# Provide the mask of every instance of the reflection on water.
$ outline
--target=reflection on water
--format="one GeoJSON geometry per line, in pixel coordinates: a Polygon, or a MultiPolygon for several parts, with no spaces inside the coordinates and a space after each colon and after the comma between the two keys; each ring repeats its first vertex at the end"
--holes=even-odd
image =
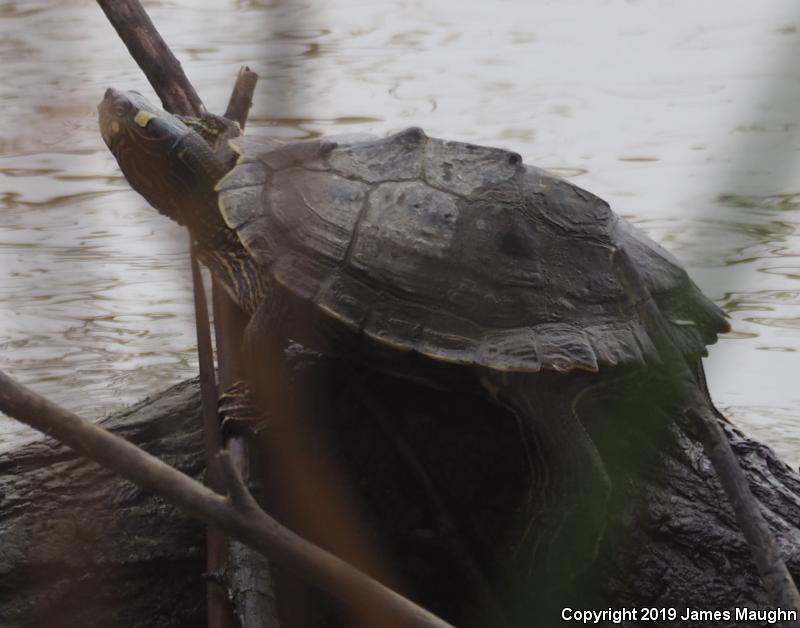
{"type": "MultiPolygon", "coordinates": [[[[800,14],[790,0],[766,4],[737,1],[657,3],[646,0],[561,3],[508,0],[500,4],[448,0],[371,2],[177,0],[145,3],[211,110],[222,111],[239,65],[248,64],[261,74],[250,132],[302,138],[337,132],[384,133],[411,125],[423,126],[430,135],[504,146],[593,190],[677,254],[707,293],[729,311],[735,331],[713,348],[708,370],[715,397],[737,422],[777,447],[787,458],[800,462],[800,425],[796,413],[800,307],[798,133],[800,14]]],[[[4,122],[0,140],[0,366],[67,407],[95,417],[194,372],[194,335],[184,233],[149,209],[127,187],[96,131],[95,106],[108,85],[153,95],[95,3],[88,0],[0,2],[0,55],[3,71],[0,92],[4,122]]],[[[0,439],[22,438],[16,423],[0,420],[0,439]]]]}

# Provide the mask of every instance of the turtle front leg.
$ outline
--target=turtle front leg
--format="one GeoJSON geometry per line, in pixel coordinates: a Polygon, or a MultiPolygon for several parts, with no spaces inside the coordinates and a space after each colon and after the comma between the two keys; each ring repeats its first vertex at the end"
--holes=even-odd
{"type": "Polygon", "coordinates": [[[252,394],[249,381],[239,380],[233,384],[220,395],[218,402],[218,412],[220,419],[220,427],[224,434],[241,430],[254,435],[267,427],[270,422],[269,416],[260,410],[252,394]]]}
{"type": "MultiPolygon", "coordinates": [[[[218,412],[223,432],[242,430],[254,436],[269,427],[274,418],[270,413],[261,409],[252,391],[250,381],[240,380],[233,384],[220,395],[218,402],[218,412]]],[[[323,370],[331,367],[331,356],[307,348],[296,343],[291,343],[282,352],[289,370],[289,394],[293,395],[309,381],[318,378],[323,370]]]]}
{"type": "Polygon", "coordinates": [[[279,395],[286,402],[288,395],[289,372],[282,352],[286,342],[287,322],[290,318],[279,292],[275,290],[271,282],[265,282],[265,297],[261,299],[244,330],[242,350],[240,354],[243,363],[239,369],[245,379],[236,381],[219,396],[218,411],[223,432],[243,431],[252,435],[267,427],[275,416],[275,400],[279,395]]]}
{"type": "Polygon", "coordinates": [[[310,322],[295,309],[285,293],[268,280],[264,284],[265,297],[261,300],[246,327],[243,336],[243,373],[246,379],[237,381],[220,396],[218,407],[224,430],[244,427],[247,432],[257,433],[277,420],[287,420],[297,413],[300,400],[300,389],[317,375],[320,367],[327,364],[326,355],[306,347],[307,343],[315,342],[310,322]]]}
{"type": "Polygon", "coordinates": [[[605,531],[611,487],[610,477],[595,445],[575,413],[572,403],[554,403],[555,395],[543,393],[548,387],[536,382],[535,378],[545,375],[515,374],[499,374],[485,384],[493,396],[512,411],[517,418],[527,448],[531,470],[531,487],[529,492],[522,546],[528,551],[532,574],[549,588],[566,585],[589,568],[596,556],[605,531]]]}

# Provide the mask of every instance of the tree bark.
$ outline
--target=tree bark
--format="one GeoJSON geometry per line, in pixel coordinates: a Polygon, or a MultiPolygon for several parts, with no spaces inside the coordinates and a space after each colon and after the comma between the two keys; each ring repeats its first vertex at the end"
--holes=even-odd
{"type": "MultiPolygon", "coordinates": [[[[0,625],[63,628],[105,626],[152,628],[205,625],[204,526],[184,513],[51,439],[43,439],[0,456],[0,625]]],[[[198,381],[194,380],[177,385],[103,421],[102,425],[196,479],[202,479],[205,468],[198,381]]]]}
{"type": "Polygon", "coordinates": [[[333,595],[352,610],[358,622],[395,628],[449,628],[447,623],[331,553],[324,550],[288,529],[260,508],[244,484],[229,454],[223,451],[219,456],[228,494],[226,498],[127,441],[51,402],[0,372],[0,410],[10,416],[54,437],[87,458],[100,464],[140,487],[162,497],[198,519],[221,529],[229,536],[239,540],[304,578],[309,583],[333,595]]]}
{"type": "MultiPolygon", "coordinates": [[[[369,389],[426,472],[423,483],[408,470],[407,455],[397,454],[396,434],[389,435],[373,420],[375,410],[359,404],[359,393],[341,388],[348,375],[331,382],[330,397],[321,392],[322,404],[337,398],[338,410],[327,417],[337,423],[329,429],[347,435],[337,442],[320,445],[320,455],[352,460],[348,476],[375,524],[371,533],[386,546],[414,597],[458,626],[492,626],[472,579],[462,568],[464,552],[470,553],[510,610],[514,593],[508,580],[522,582],[522,577],[504,578],[498,563],[510,564],[515,477],[525,474],[513,418],[476,398],[462,398],[379,376],[368,381],[369,389]],[[466,547],[452,551],[453,535],[439,523],[441,508],[446,508],[466,547]]],[[[203,625],[203,586],[198,574],[202,571],[203,529],[179,511],[48,439],[0,455],[0,624],[19,626],[168,626],[203,625]]],[[[603,544],[592,571],[562,599],[576,608],[587,602],[594,608],[650,607],[710,609],[768,609],[769,603],[732,510],[700,442],[682,431],[675,416],[662,432],[631,440],[646,462],[624,480],[620,471],[615,474],[616,503],[603,544]]],[[[105,420],[102,424],[197,478],[203,476],[203,453],[198,386],[195,381],[181,384],[105,420]]],[[[795,579],[800,572],[800,476],[768,449],[720,421],[795,579]]],[[[559,626],[559,609],[521,607],[514,625],[559,626]]],[[[314,626],[345,626],[328,597],[319,593],[314,626]]],[[[661,626],[706,627],[708,621],[658,621],[661,626]]],[[[593,427],[602,452],[611,459],[610,446],[597,436],[604,428],[598,423],[593,427]]],[[[770,626],[767,620],[731,621],[730,625],[770,626]]],[[[629,436],[613,429],[615,443],[629,436]]],[[[632,620],[626,626],[655,625],[632,620]]]]}

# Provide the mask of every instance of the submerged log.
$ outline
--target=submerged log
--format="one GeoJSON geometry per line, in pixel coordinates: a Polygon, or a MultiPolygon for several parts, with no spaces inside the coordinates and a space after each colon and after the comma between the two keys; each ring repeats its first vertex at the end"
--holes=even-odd
{"type": "MultiPolygon", "coordinates": [[[[625,410],[611,417],[598,396],[583,416],[610,469],[615,489],[609,525],[593,567],[548,603],[525,557],[532,537],[523,508],[530,466],[514,418],[481,398],[430,390],[420,385],[338,368],[325,387],[314,389],[320,420],[308,442],[318,460],[352,494],[370,544],[381,549],[380,561],[402,592],[459,626],[542,625],[559,625],[561,604],[579,608],[659,607],[681,609],[766,609],[767,600],[752,563],[748,548],[700,442],[681,430],[651,394],[632,394],[625,410]],[[645,429],[657,422],[663,429],[645,429]]],[[[0,457],[0,624],[19,626],[179,626],[204,624],[203,527],[156,499],[51,441],[42,440],[0,457]]],[[[105,426],[195,477],[203,476],[203,441],[198,429],[200,405],[196,382],[185,382],[104,421],[105,426]]],[[[794,575],[800,574],[800,477],[767,448],[722,423],[794,575]]],[[[287,626],[347,626],[347,617],[335,603],[278,572],[280,610],[287,626]]],[[[326,520],[308,521],[265,464],[266,490],[277,516],[313,541],[325,541],[319,528],[326,520]]],[[[553,391],[579,385],[576,378],[553,377],[546,386],[553,391]]],[[[709,625],[700,621],[657,621],[657,625],[709,625]]],[[[347,558],[349,547],[330,547],[347,558]]],[[[746,625],[769,625],[766,621],[748,621],[746,625]]]]}

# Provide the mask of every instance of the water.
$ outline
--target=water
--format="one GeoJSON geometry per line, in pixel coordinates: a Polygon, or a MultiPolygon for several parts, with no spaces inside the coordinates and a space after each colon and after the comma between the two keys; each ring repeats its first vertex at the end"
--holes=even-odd
{"type": "MultiPolygon", "coordinates": [[[[430,135],[507,147],[597,193],[676,254],[702,288],[731,314],[734,331],[713,347],[707,365],[712,391],[719,405],[747,431],[774,446],[789,462],[800,463],[800,423],[797,416],[800,331],[800,181],[799,174],[800,10],[791,0],[690,2],[618,1],[571,2],[337,1],[175,0],[145,4],[211,111],[223,111],[238,66],[246,63],[262,75],[249,132],[304,138],[335,132],[385,133],[412,125],[422,126],[430,135]]],[[[152,93],[96,4],[88,0],[0,1],[0,104],[4,119],[0,139],[0,367],[61,404],[88,417],[98,417],[196,372],[186,236],[129,190],[97,133],[95,107],[107,86],[152,93]]],[[[0,419],[0,447],[9,447],[30,435],[15,423],[0,419]]]]}

